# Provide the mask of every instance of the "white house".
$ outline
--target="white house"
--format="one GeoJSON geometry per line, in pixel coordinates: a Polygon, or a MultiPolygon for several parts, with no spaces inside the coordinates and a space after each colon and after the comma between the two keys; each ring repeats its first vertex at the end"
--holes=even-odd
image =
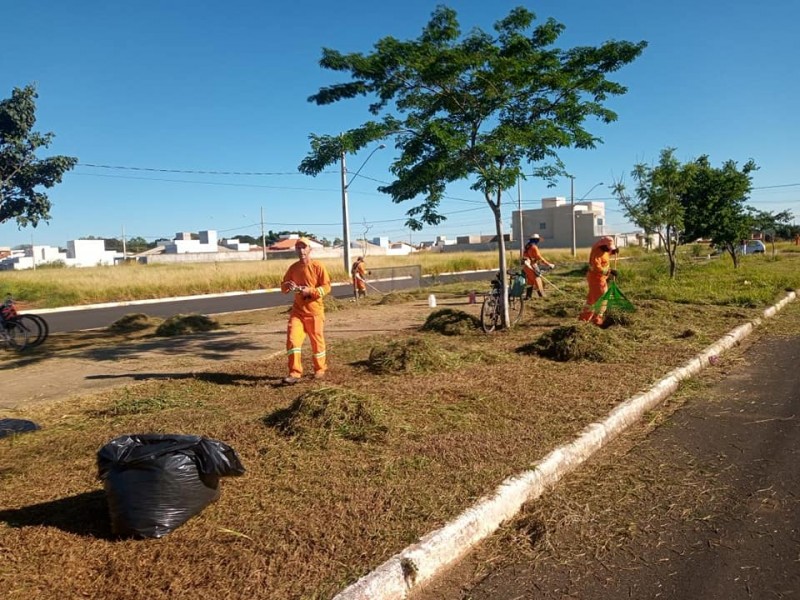
{"type": "Polygon", "coordinates": [[[190,233],[184,232],[180,232],[176,234],[175,239],[165,244],[164,249],[164,254],[212,253],[210,252],[218,253],[217,232],[213,230],[198,231],[199,240],[193,240],[190,233]]]}
{"type": "Polygon", "coordinates": [[[10,256],[0,260],[0,270],[16,270],[31,269],[37,266],[56,263],[62,263],[69,267],[92,267],[100,265],[114,265],[116,258],[122,257],[120,253],[105,250],[105,240],[72,240],[67,243],[68,248],[67,252],[63,252],[59,248],[50,246],[29,246],[22,250],[12,251],[10,256]]]}

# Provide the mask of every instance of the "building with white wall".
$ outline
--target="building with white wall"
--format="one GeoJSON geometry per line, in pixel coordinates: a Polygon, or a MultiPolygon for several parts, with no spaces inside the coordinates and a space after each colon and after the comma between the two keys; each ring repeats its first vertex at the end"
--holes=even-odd
{"type": "Polygon", "coordinates": [[[198,231],[198,240],[192,239],[191,233],[185,232],[180,232],[176,234],[174,239],[164,245],[164,254],[171,254],[203,253],[218,252],[218,245],[217,232],[213,230],[198,231]]]}
{"type": "Polygon", "coordinates": [[[587,201],[570,204],[562,197],[542,198],[542,207],[538,209],[514,211],[512,215],[512,231],[514,240],[526,239],[537,233],[545,242],[547,247],[556,248],[571,248],[573,243],[572,230],[572,216],[574,212],[576,247],[588,247],[598,238],[608,234],[605,215],[605,202],[587,201]]]}

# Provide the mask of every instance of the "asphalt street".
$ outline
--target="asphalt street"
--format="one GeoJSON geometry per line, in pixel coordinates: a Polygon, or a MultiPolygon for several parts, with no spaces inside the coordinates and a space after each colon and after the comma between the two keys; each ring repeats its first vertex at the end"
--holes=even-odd
{"type": "MultiPolygon", "coordinates": [[[[127,302],[95,307],[78,307],[68,309],[29,311],[41,315],[47,320],[51,333],[61,333],[106,327],[122,317],[133,312],[141,312],[154,317],[166,318],[178,314],[204,314],[208,315],[253,310],[283,306],[288,304],[286,296],[278,291],[261,291],[179,298],[140,302],[127,302]]],[[[423,277],[422,286],[427,286],[434,282],[438,283],[469,282],[481,282],[478,289],[488,288],[489,280],[495,275],[492,270],[431,277],[423,277]]],[[[383,293],[412,289],[420,286],[417,280],[401,280],[371,281],[370,286],[383,293]]],[[[352,297],[352,287],[342,284],[333,286],[332,295],[338,299],[346,299],[352,297]]]]}

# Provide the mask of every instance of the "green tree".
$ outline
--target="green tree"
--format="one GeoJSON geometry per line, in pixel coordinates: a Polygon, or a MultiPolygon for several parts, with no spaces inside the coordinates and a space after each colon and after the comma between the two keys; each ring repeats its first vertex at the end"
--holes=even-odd
{"type": "Polygon", "coordinates": [[[723,163],[722,167],[716,168],[711,165],[708,156],[704,155],[686,165],[683,169],[686,187],[681,200],[685,210],[685,239],[707,238],[717,247],[727,252],[731,258],[736,269],[739,264],[738,249],[744,240],[749,238],[754,222],[745,204],[752,187],[751,173],[758,168],[752,159],[739,170],[735,161],[729,160],[723,163]]]}
{"type": "Polygon", "coordinates": [[[792,239],[792,228],[793,214],[787,210],[776,213],[758,210],[748,207],[748,211],[753,229],[762,233],[766,241],[770,241],[772,248],[772,254],[774,257],[776,253],[775,242],[777,237],[784,239],[792,239]]]}
{"type": "Polygon", "coordinates": [[[659,162],[655,167],[637,163],[630,174],[635,182],[634,196],[630,195],[622,181],[614,182],[613,191],[620,203],[627,218],[645,231],[647,235],[657,234],[666,251],[669,262],[670,277],[674,279],[677,269],[677,248],[684,221],[684,208],[680,199],[685,189],[685,181],[681,163],[675,158],[675,148],[667,148],[661,151],[659,162]]]}
{"type": "Polygon", "coordinates": [[[311,151],[298,167],[301,172],[315,176],[346,153],[356,152],[369,144],[392,138],[399,155],[390,167],[395,180],[379,190],[390,195],[393,202],[421,201],[407,212],[407,226],[414,231],[447,219],[438,209],[448,183],[467,179],[472,189],[481,193],[492,211],[498,238],[500,270],[506,272],[506,260],[501,213],[501,196],[529,171],[523,165],[534,165],[533,175],[552,181],[564,168],[556,152],[563,148],[594,148],[600,140],[583,127],[588,119],[609,123],[618,116],[603,105],[609,96],[625,94],[627,88],[605,77],[640,56],[647,43],[609,41],[598,47],[577,47],[565,50],[553,47],[565,27],[551,18],[534,28],[535,14],[519,6],[494,25],[494,36],[476,28],[463,37],[454,10],[439,6],[417,40],[401,41],[389,36],[379,40],[370,54],[344,54],[325,47],[320,63],[323,68],[349,74],[351,80],[322,88],[308,100],[323,105],[363,96],[373,98],[368,111],[378,119],[336,136],[311,134],[311,151]]]}
{"type": "Polygon", "coordinates": [[[48,147],[54,135],[50,133],[43,134],[32,131],[37,117],[35,101],[38,95],[33,84],[22,88],[15,88],[10,98],[0,101],[0,224],[15,218],[19,227],[31,226],[36,227],[40,220],[49,220],[51,205],[47,195],[37,189],[50,188],[61,181],[63,174],[75,166],[77,158],[58,156],[40,159],[35,155],[38,149],[48,147]]]}

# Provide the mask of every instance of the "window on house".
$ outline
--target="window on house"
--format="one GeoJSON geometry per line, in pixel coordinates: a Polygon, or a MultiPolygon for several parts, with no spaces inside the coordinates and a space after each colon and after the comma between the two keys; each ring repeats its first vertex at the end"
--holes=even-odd
{"type": "Polygon", "coordinates": [[[544,222],[540,222],[539,225],[539,229],[541,230],[545,230],[547,224],[544,222]]]}
{"type": "Polygon", "coordinates": [[[598,218],[597,221],[597,225],[599,226],[603,226],[603,218],[598,218]]]}

